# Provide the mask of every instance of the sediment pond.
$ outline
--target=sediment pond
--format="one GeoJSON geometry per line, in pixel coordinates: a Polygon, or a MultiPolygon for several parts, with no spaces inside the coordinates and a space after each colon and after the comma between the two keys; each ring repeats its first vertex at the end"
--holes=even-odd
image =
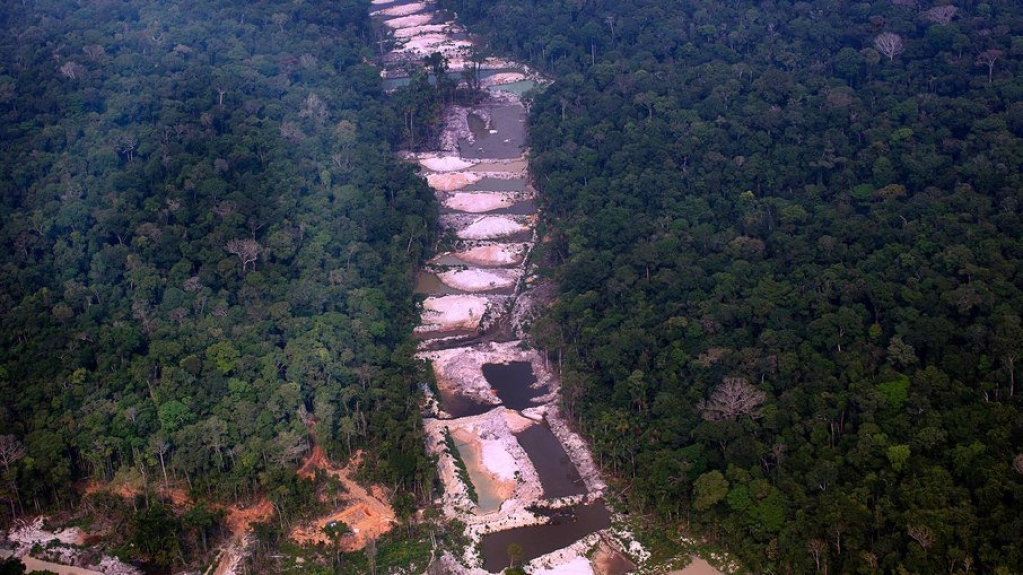
{"type": "Polygon", "coordinates": [[[506,407],[519,411],[534,406],[534,400],[546,391],[532,388],[537,380],[532,369],[532,365],[528,362],[517,361],[504,364],[484,364],[481,369],[486,380],[506,407]]]}
{"type": "Polygon", "coordinates": [[[516,438],[526,452],[537,471],[543,488],[543,496],[550,499],[583,494],[587,491],[578,471],[561,444],[546,424],[536,424],[516,434],[516,438]]]}
{"type": "Polygon", "coordinates": [[[515,543],[522,547],[522,560],[527,561],[568,546],[590,534],[610,526],[610,514],[601,500],[587,505],[578,505],[558,514],[547,524],[512,529],[498,532],[483,536],[482,542],[484,559],[483,568],[492,573],[498,573],[509,566],[508,547],[515,543]]]}

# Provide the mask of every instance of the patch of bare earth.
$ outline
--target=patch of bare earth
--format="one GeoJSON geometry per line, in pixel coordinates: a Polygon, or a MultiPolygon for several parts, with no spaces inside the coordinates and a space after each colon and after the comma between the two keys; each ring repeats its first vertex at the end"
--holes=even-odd
{"type": "Polygon", "coordinates": [[[722,573],[706,561],[698,557],[693,557],[691,563],[683,569],[669,572],[668,575],[723,575],[722,573]]]}
{"type": "Polygon", "coordinates": [[[393,510],[387,502],[387,496],[383,487],[373,486],[368,490],[354,480],[353,476],[361,461],[362,453],[357,453],[346,466],[340,467],[328,460],[321,447],[317,445],[298,472],[301,477],[312,478],[316,469],[320,469],[337,479],[347,492],[344,506],[328,514],[298,526],[288,535],[292,540],[300,544],[314,545],[320,543],[327,545],[333,543],[322,529],[330,523],[340,521],[347,525],[353,532],[341,539],[341,549],[347,552],[363,549],[369,540],[378,538],[391,530],[397,521],[393,510]]]}

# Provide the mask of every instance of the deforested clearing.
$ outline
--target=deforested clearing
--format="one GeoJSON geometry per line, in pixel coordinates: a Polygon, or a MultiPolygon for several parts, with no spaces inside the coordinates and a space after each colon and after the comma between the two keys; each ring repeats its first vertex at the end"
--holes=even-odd
{"type": "Polygon", "coordinates": [[[473,166],[474,162],[455,156],[429,156],[419,158],[419,164],[426,169],[436,172],[450,172],[462,170],[473,166]]]}
{"type": "Polygon", "coordinates": [[[462,329],[472,330],[477,328],[487,308],[487,299],[481,296],[463,295],[447,295],[449,296],[431,297],[426,299],[423,305],[422,324],[415,329],[419,332],[448,331],[462,329]]]}
{"type": "Polygon", "coordinates": [[[515,72],[506,72],[504,73],[498,73],[488,76],[481,81],[482,86],[495,86],[517,82],[527,79],[527,78],[524,74],[515,72]]]}
{"type": "Polygon", "coordinates": [[[458,231],[457,235],[460,239],[473,240],[479,240],[497,238],[511,235],[529,230],[529,228],[509,217],[495,216],[486,216],[477,220],[464,229],[458,231]]]}
{"type": "Polygon", "coordinates": [[[385,20],[386,26],[397,29],[400,28],[405,28],[424,25],[430,22],[433,18],[432,14],[418,14],[385,20]]]}
{"type": "Polygon", "coordinates": [[[378,14],[386,16],[407,16],[422,11],[425,7],[424,3],[416,2],[414,3],[406,4],[380,10],[378,14]]]}
{"type": "Polygon", "coordinates": [[[450,26],[447,24],[427,24],[429,25],[407,27],[395,30],[394,33],[394,37],[399,39],[408,38],[415,36],[442,32],[450,26]]]}
{"type": "Polygon", "coordinates": [[[437,51],[446,54],[452,54],[471,45],[468,41],[454,40],[446,38],[437,38],[441,35],[428,34],[413,37],[399,49],[403,52],[413,52],[420,53],[437,51]]]}
{"type": "Polygon", "coordinates": [[[514,270],[484,270],[468,269],[443,272],[438,274],[439,279],[446,285],[467,292],[478,292],[511,287],[515,285],[521,272],[514,270]]]}
{"type": "Polygon", "coordinates": [[[455,173],[435,173],[426,175],[428,185],[435,190],[442,191],[454,191],[475,183],[481,180],[483,176],[469,172],[457,172],[455,173]]]}
{"type": "Polygon", "coordinates": [[[492,244],[480,246],[464,251],[455,253],[454,256],[469,263],[482,266],[497,266],[516,265],[522,262],[527,250],[526,244],[492,244]]]}
{"type": "Polygon", "coordinates": [[[483,213],[512,206],[516,202],[515,194],[506,192],[480,192],[478,193],[457,193],[450,196],[443,201],[443,205],[448,208],[465,212],[474,213],[483,213]]]}
{"type": "Polygon", "coordinates": [[[548,568],[542,568],[531,572],[535,575],[595,575],[590,561],[583,557],[576,557],[566,563],[548,568]]]}

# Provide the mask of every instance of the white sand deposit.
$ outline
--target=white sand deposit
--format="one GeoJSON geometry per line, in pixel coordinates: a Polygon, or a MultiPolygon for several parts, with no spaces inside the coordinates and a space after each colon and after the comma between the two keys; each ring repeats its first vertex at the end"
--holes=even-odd
{"type": "Polygon", "coordinates": [[[462,329],[472,330],[477,328],[488,306],[488,300],[484,297],[469,295],[445,295],[447,296],[429,297],[424,301],[421,325],[416,328],[416,332],[449,331],[462,329]]]}
{"type": "Polygon", "coordinates": [[[374,15],[395,16],[394,17],[411,15],[420,12],[425,8],[425,4],[418,2],[396,6],[384,9],[371,13],[374,15]]]}
{"type": "Polygon", "coordinates": [[[470,172],[457,172],[453,173],[432,173],[426,175],[427,183],[432,189],[442,191],[452,191],[460,189],[472,184],[479,182],[483,176],[470,172]]]}
{"type": "Polygon", "coordinates": [[[393,3],[396,0],[371,0],[371,4],[374,5],[380,5],[393,3]]]}
{"type": "Polygon", "coordinates": [[[515,435],[539,423],[536,420],[526,417],[522,414],[514,410],[506,409],[503,414],[505,419],[506,424],[515,435]]]}
{"type": "Polygon", "coordinates": [[[451,26],[448,24],[427,24],[429,25],[418,26],[414,26],[398,29],[394,31],[394,37],[398,39],[410,38],[414,36],[443,32],[451,26]]]}
{"type": "Polygon", "coordinates": [[[542,568],[531,571],[532,575],[593,575],[594,573],[592,566],[586,558],[582,557],[577,557],[566,563],[548,568],[542,568]]]}
{"type": "Polygon", "coordinates": [[[479,246],[453,254],[459,259],[479,266],[495,266],[516,265],[522,262],[527,251],[527,244],[494,244],[479,246]]]}
{"type": "Polygon", "coordinates": [[[482,462],[487,471],[500,479],[508,481],[514,480],[520,466],[519,464],[509,451],[507,441],[494,437],[481,439],[482,462]]]}
{"type": "Polygon", "coordinates": [[[470,46],[470,42],[462,40],[453,40],[442,34],[425,34],[412,37],[398,49],[403,52],[413,52],[427,55],[433,52],[440,52],[445,55],[452,54],[470,46]]]}
{"type": "Polygon", "coordinates": [[[509,217],[501,216],[486,216],[480,218],[465,228],[458,231],[456,235],[461,239],[470,240],[478,240],[493,239],[507,236],[522,232],[529,231],[528,227],[509,217]]]}
{"type": "Polygon", "coordinates": [[[516,202],[516,194],[508,192],[481,192],[473,193],[456,193],[444,199],[443,204],[446,208],[472,213],[482,213],[510,207],[516,202]]]}
{"type": "Polygon", "coordinates": [[[440,281],[446,285],[459,290],[469,292],[478,292],[513,287],[522,273],[517,270],[489,270],[467,269],[442,272],[437,274],[440,281]]]}
{"type": "Polygon", "coordinates": [[[482,79],[481,84],[483,87],[497,86],[516,82],[528,79],[524,74],[515,72],[508,72],[506,73],[497,73],[482,79]]]}
{"type": "Polygon", "coordinates": [[[419,164],[426,169],[436,172],[448,172],[464,170],[474,165],[474,162],[460,158],[456,156],[428,156],[419,158],[419,164]]]}
{"type": "Polygon", "coordinates": [[[388,27],[396,29],[420,26],[427,24],[432,20],[433,16],[432,14],[417,14],[386,20],[385,23],[388,27]]]}
{"type": "Polygon", "coordinates": [[[451,41],[450,37],[446,34],[442,33],[424,33],[426,34],[413,35],[407,39],[398,49],[402,51],[411,51],[417,49],[421,49],[445,43],[451,41]]]}
{"type": "Polygon", "coordinates": [[[53,532],[43,529],[45,518],[41,516],[31,521],[16,520],[8,533],[8,539],[18,547],[15,555],[27,553],[34,545],[38,544],[45,547],[49,542],[54,541],[68,545],[79,543],[82,536],[81,530],[75,527],[60,530],[53,532]]]}

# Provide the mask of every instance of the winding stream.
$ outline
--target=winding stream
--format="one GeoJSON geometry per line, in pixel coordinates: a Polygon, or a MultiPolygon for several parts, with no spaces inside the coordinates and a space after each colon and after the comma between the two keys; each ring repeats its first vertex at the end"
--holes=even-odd
{"type": "MultiPolygon", "coordinates": [[[[535,303],[531,289],[535,279],[527,257],[536,241],[537,210],[527,168],[524,146],[528,128],[522,93],[537,86],[539,78],[523,65],[488,58],[480,75],[488,94],[474,107],[449,106],[438,150],[410,154],[420,165],[422,174],[437,194],[445,236],[456,238],[451,250],[432,259],[417,278],[416,291],[424,296],[422,319],[415,332],[420,340],[420,357],[432,365],[439,393],[429,399],[424,415],[428,451],[436,456],[444,491],[438,500],[447,518],[464,521],[472,544],[459,557],[443,556],[445,573],[500,573],[514,558],[543,573],[595,573],[588,552],[599,547],[613,555],[610,514],[602,502],[605,484],[600,480],[585,442],[567,427],[557,410],[558,382],[542,355],[525,343],[523,325],[532,318],[535,303]],[[521,558],[509,557],[509,546],[520,546],[521,558]],[[465,466],[466,474],[458,472],[458,461],[465,466]]],[[[389,87],[400,86],[407,66],[436,51],[447,57],[451,76],[466,69],[471,37],[431,2],[373,0],[373,13],[392,34],[396,45],[383,58],[384,76],[389,87]]]]}

